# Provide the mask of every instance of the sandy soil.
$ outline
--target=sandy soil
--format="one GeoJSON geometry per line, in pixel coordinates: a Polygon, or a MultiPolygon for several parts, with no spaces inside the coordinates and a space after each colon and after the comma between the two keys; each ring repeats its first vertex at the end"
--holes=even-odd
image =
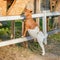
{"type": "MultiPolygon", "coordinates": [[[[49,45],[45,46],[46,51],[46,55],[44,56],[39,55],[41,54],[38,50],[38,53],[34,52],[31,50],[27,48],[19,47],[21,46],[12,45],[4,47],[0,47],[0,60],[60,60],[60,42],[58,42],[58,43],[52,40],[49,40],[48,44],[49,45]]],[[[31,46],[31,48],[32,48],[32,47],[31,46]]],[[[36,49],[36,51],[37,51],[37,50],[36,49]]]]}
{"type": "Polygon", "coordinates": [[[60,56],[52,53],[47,52],[45,56],[42,56],[38,54],[34,53],[28,49],[22,47],[12,46],[8,46],[0,48],[0,60],[60,60],[60,56]]]}

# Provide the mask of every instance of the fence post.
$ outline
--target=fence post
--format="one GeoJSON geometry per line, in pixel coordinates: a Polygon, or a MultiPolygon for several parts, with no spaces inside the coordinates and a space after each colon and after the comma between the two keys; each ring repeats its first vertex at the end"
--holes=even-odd
{"type": "Polygon", "coordinates": [[[11,39],[14,39],[15,37],[15,20],[12,20],[11,23],[11,39]]]}
{"type": "MultiPolygon", "coordinates": [[[[45,36],[46,36],[47,32],[47,24],[46,15],[46,11],[43,11],[44,14],[43,19],[43,32],[45,36]]],[[[47,45],[47,37],[45,40],[45,42],[47,45]]]]}
{"type": "MultiPolygon", "coordinates": [[[[41,13],[41,2],[43,1],[39,0],[36,0],[36,13],[41,13]]],[[[36,17],[36,21],[38,25],[39,27],[40,25],[40,17],[38,17],[37,19],[36,17]]]]}

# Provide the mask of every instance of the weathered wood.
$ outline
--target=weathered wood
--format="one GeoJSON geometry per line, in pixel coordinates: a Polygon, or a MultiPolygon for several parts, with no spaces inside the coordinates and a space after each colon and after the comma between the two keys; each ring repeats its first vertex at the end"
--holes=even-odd
{"type": "Polygon", "coordinates": [[[11,39],[15,38],[15,21],[13,21],[15,20],[11,21],[11,39]]]}
{"type": "Polygon", "coordinates": [[[0,0],[0,16],[6,16],[7,6],[7,1],[5,0],[0,0]]]}
{"type": "Polygon", "coordinates": [[[47,31],[51,30],[50,29],[49,24],[49,17],[45,18],[47,19],[47,31]]]}
{"type": "Polygon", "coordinates": [[[7,15],[20,15],[23,11],[27,4],[30,0],[14,0],[14,1],[9,9],[7,13],[7,15]]]}
{"type": "Polygon", "coordinates": [[[22,36],[24,32],[24,20],[22,23],[22,36]]]}

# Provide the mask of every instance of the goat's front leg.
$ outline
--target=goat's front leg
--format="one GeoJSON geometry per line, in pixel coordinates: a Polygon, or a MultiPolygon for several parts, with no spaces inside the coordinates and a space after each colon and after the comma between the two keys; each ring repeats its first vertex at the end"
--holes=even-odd
{"type": "Polygon", "coordinates": [[[22,36],[25,37],[27,32],[27,30],[26,28],[22,36]]]}
{"type": "MultiPolygon", "coordinates": [[[[23,41],[23,47],[27,48],[28,46],[28,44],[26,40],[24,43],[23,41]]],[[[23,37],[25,37],[27,32],[27,30],[26,28],[22,36],[23,37]]]]}
{"type": "Polygon", "coordinates": [[[42,55],[45,55],[45,50],[43,42],[40,42],[40,46],[42,50],[42,55]]]}

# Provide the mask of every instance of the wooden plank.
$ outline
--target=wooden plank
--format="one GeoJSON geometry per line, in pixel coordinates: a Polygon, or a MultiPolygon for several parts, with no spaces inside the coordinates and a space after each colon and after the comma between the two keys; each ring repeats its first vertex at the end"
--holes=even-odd
{"type": "Polygon", "coordinates": [[[7,1],[5,0],[0,0],[0,16],[6,16],[7,6],[7,1]]]}
{"type": "Polygon", "coordinates": [[[15,20],[12,20],[11,23],[11,34],[10,38],[12,39],[15,38],[15,20]]]}

